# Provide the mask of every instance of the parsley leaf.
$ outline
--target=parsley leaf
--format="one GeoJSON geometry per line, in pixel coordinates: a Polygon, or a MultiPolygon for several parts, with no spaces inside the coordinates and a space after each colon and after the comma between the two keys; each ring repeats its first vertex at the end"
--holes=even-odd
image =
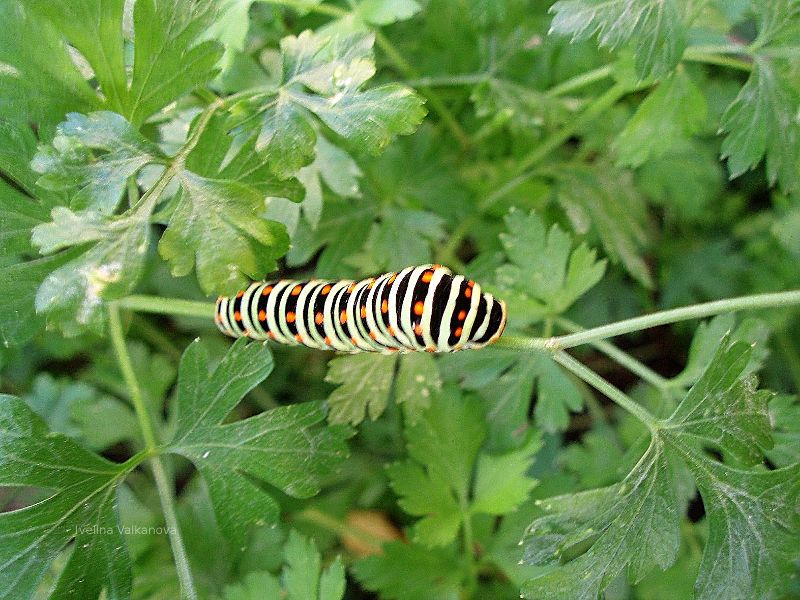
{"type": "Polygon", "coordinates": [[[135,175],[147,164],[166,162],[166,157],[156,145],[145,138],[122,116],[112,112],[103,111],[84,115],[70,112],[67,120],[58,126],[57,135],[50,146],[43,146],[33,160],[32,168],[43,175],[36,181],[38,185],[51,191],[72,191],[70,205],[74,210],[88,209],[104,214],[113,214],[125,190],[129,178],[135,175]]]}
{"type": "Polygon", "coordinates": [[[605,270],[605,261],[595,261],[596,253],[583,244],[572,250],[571,237],[554,224],[547,233],[544,223],[535,212],[525,216],[513,209],[504,219],[509,233],[501,234],[501,240],[510,263],[497,268],[498,285],[509,292],[508,299],[513,309],[511,318],[531,322],[562,313],[576,300],[599,281],[605,270]]]}
{"type": "Polygon", "coordinates": [[[681,59],[686,43],[686,26],[683,21],[682,9],[677,0],[664,0],[656,3],[645,0],[559,0],[549,10],[555,14],[549,31],[572,36],[573,41],[587,39],[597,34],[599,45],[614,50],[624,47],[633,47],[635,54],[636,72],[640,79],[658,78],[672,71],[681,59]]]}
{"type": "Polygon", "coordinates": [[[462,398],[453,388],[448,388],[417,422],[407,427],[406,435],[409,460],[394,463],[387,468],[391,486],[400,497],[398,503],[408,514],[424,517],[414,524],[414,541],[427,546],[442,546],[454,541],[464,520],[478,514],[500,515],[512,511],[527,498],[529,492],[536,482],[526,476],[533,456],[542,445],[539,436],[531,435],[521,447],[502,454],[480,452],[487,433],[481,404],[475,399],[462,398]]]}
{"type": "Polygon", "coordinates": [[[800,465],[768,472],[758,469],[747,470],[721,463],[704,453],[697,445],[709,445],[748,465],[757,464],[771,444],[767,405],[770,393],[756,390],[752,375],[747,374],[753,348],[744,342],[731,342],[725,336],[707,369],[669,418],[656,423],[648,449],[621,483],[573,495],[553,498],[541,502],[548,514],[533,521],[525,540],[525,560],[532,564],[550,564],[563,558],[564,565],[528,581],[523,590],[529,597],[548,598],[567,592],[570,597],[595,598],[626,566],[630,581],[639,582],[656,564],[664,570],[674,562],[679,544],[679,523],[692,489],[685,476],[690,472],[703,499],[711,534],[705,548],[696,586],[698,597],[764,597],[781,590],[797,552],[793,541],[800,530],[800,514],[794,509],[800,489],[800,465]]]}
{"type": "Polygon", "coordinates": [[[343,428],[326,428],[323,424],[325,415],[320,404],[311,402],[276,408],[246,419],[229,423],[222,422],[244,395],[269,375],[273,365],[271,353],[266,346],[241,339],[234,344],[217,367],[210,374],[207,353],[199,342],[193,343],[184,353],[179,369],[177,400],[177,427],[172,441],[164,447],[165,451],[182,455],[193,462],[208,486],[218,522],[236,549],[242,544],[249,527],[275,521],[279,510],[276,501],[261,489],[257,482],[267,482],[293,497],[309,497],[318,491],[321,477],[329,472],[346,454],[343,428]]]}
{"type": "Polygon", "coordinates": [[[70,111],[88,112],[100,107],[100,98],[90,87],[71,59],[66,46],[59,37],[57,28],[46,22],[31,18],[22,2],[8,1],[0,4],[0,20],[4,25],[7,35],[0,36],[0,62],[4,67],[0,72],[0,116],[22,122],[34,122],[42,124],[46,130],[63,119],[64,114],[70,111]]]}
{"type": "Polygon", "coordinates": [[[52,593],[53,597],[97,598],[105,588],[108,598],[126,598],[130,596],[132,580],[129,555],[119,525],[116,493],[118,484],[135,465],[115,464],[81,447],[64,435],[49,432],[45,424],[19,399],[9,396],[0,396],[0,453],[3,457],[0,467],[0,486],[32,486],[49,490],[47,498],[31,506],[0,514],[0,597],[31,597],[51,562],[74,540],[72,551],[52,593]]]}
{"type": "Polygon", "coordinates": [[[704,126],[707,115],[706,98],[685,70],[681,68],[662,81],[658,85],[639,106],[635,114],[627,123],[614,142],[612,148],[616,151],[618,164],[623,166],[638,167],[650,159],[664,156],[704,126]],[[659,140],[656,145],[652,140],[659,140]]]}
{"type": "Polygon", "coordinates": [[[394,375],[397,360],[397,356],[367,353],[362,353],[332,359],[329,363],[329,371],[325,378],[328,382],[341,385],[329,397],[327,401],[329,408],[329,419],[331,423],[348,423],[355,425],[363,421],[368,413],[371,420],[377,419],[383,412],[387,405],[394,375]]]}
{"type": "Polygon", "coordinates": [[[425,115],[421,99],[409,88],[395,84],[389,84],[366,90],[361,89],[364,83],[374,75],[375,68],[371,50],[375,36],[360,34],[329,37],[306,31],[296,37],[290,36],[281,41],[282,62],[282,80],[277,88],[241,102],[234,110],[237,122],[245,129],[257,126],[259,130],[256,149],[264,154],[273,172],[283,178],[290,176],[313,160],[316,133],[311,115],[315,114],[326,126],[353,145],[373,154],[380,152],[394,136],[412,133],[425,115]]]}
{"type": "Polygon", "coordinates": [[[383,545],[381,555],[371,556],[356,562],[352,569],[355,576],[363,586],[390,600],[418,600],[422,598],[457,598],[461,591],[461,558],[450,548],[427,548],[421,545],[398,542],[390,542],[383,545]]]}
{"type": "Polygon", "coordinates": [[[603,164],[596,164],[592,166],[576,166],[561,170],[558,174],[557,198],[578,233],[584,234],[592,230],[596,232],[609,258],[614,262],[620,262],[631,275],[647,288],[653,287],[653,280],[646,262],[642,256],[642,251],[648,244],[651,226],[646,203],[633,184],[631,174],[603,164]]]}

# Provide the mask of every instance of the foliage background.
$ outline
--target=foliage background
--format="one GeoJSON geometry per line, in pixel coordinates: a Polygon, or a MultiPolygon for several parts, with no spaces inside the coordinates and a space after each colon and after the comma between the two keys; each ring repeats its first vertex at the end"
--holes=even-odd
{"type": "MultiPolygon", "coordinates": [[[[526,342],[669,308],[740,295],[797,288],[800,277],[800,3],[793,0],[680,1],[294,0],[77,0],[69,3],[0,0],[0,381],[0,542],[0,597],[211,598],[518,598],[587,598],[796,597],[800,524],[800,410],[795,396],[800,380],[797,312],[786,308],[661,326],[574,350],[580,362],[524,347],[526,342]],[[207,298],[266,276],[355,278],[425,262],[441,262],[476,279],[509,302],[511,340],[506,347],[433,358],[429,355],[336,357],[302,348],[231,344],[214,330],[207,298]]],[[[791,293],[771,305],[797,304],[791,293]]]]}

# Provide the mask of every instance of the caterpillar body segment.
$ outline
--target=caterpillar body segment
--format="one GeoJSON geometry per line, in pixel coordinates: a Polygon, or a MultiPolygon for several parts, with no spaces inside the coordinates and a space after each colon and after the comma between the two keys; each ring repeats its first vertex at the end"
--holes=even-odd
{"type": "Polygon", "coordinates": [[[217,298],[215,323],[221,332],[232,337],[242,337],[344,352],[450,352],[486,346],[500,338],[506,323],[506,308],[503,302],[482,291],[478,284],[439,265],[421,265],[359,281],[343,280],[338,281],[320,280],[301,281],[289,280],[255,282],[234,296],[217,298]]]}

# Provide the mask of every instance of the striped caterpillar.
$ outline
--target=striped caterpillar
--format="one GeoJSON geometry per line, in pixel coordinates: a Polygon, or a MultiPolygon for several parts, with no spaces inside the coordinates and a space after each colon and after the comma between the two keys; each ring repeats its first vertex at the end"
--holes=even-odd
{"type": "Polygon", "coordinates": [[[449,352],[486,346],[499,338],[506,324],[506,308],[503,302],[482,291],[478,284],[439,265],[423,265],[358,281],[343,280],[339,281],[314,280],[304,281],[283,280],[253,283],[232,297],[219,297],[216,304],[216,325],[224,334],[234,337],[245,336],[249,338],[344,352],[449,352]]]}

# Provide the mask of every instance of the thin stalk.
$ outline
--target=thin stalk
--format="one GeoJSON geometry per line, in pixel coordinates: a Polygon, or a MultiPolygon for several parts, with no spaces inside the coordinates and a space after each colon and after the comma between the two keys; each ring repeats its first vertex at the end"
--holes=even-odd
{"type": "Polygon", "coordinates": [[[474,537],[468,500],[465,495],[461,494],[459,499],[460,511],[461,511],[463,524],[462,531],[462,537],[466,562],[467,578],[468,578],[464,596],[466,598],[472,598],[477,582],[477,566],[475,561],[474,546],[474,537]]]}
{"type": "Polygon", "coordinates": [[[596,82],[603,80],[611,76],[613,72],[613,65],[605,65],[578,75],[558,84],[547,90],[547,95],[554,97],[564,95],[596,82]]]}
{"type": "Polygon", "coordinates": [[[617,404],[640,420],[651,432],[655,432],[658,426],[655,418],[645,409],[633,401],[630,397],[593,371],[582,364],[564,351],[554,353],[553,359],[579,378],[605,395],[617,404]]]}
{"type": "Polygon", "coordinates": [[[620,335],[675,322],[703,318],[719,314],[743,310],[791,306],[800,304],[800,290],[760,294],[731,298],[662,311],[590,329],[577,333],[545,340],[553,348],[564,349],[620,335]]]}
{"type": "Polygon", "coordinates": [[[149,462],[154,476],[165,520],[183,596],[189,600],[197,600],[198,598],[175,510],[173,493],[161,459],[156,453],[157,439],[150,414],[147,409],[142,392],[134,371],[133,366],[125,341],[118,305],[113,303],[108,306],[110,337],[117,356],[119,366],[129,391],[145,444],[144,454],[151,456],[149,462]]]}
{"type": "Polygon", "coordinates": [[[425,76],[404,81],[405,85],[416,88],[429,87],[454,87],[466,85],[473,85],[487,81],[492,78],[492,74],[486,71],[474,73],[438,76],[425,76]]]}
{"type": "MultiPolygon", "coordinates": [[[[594,341],[591,345],[640,378],[654,386],[660,391],[666,393],[670,392],[672,387],[669,380],[665,378],[632,356],[608,342],[604,341],[594,341]]],[[[572,333],[584,331],[584,328],[564,318],[559,318],[555,321],[561,328],[572,333]]]]}
{"type": "Polygon", "coordinates": [[[753,67],[752,63],[745,60],[739,59],[732,57],[715,54],[708,54],[697,52],[690,52],[687,50],[683,57],[683,61],[717,65],[747,72],[752,71],[753,67]]]}
{"type": "Polygon", "coordinates": [[[308,508],[299,513],[296,513],[293,518],[315,524],[320,527],[335,534],[341,538],[346,536],[357,540],[369,546],[379,549],[382,545],[388,541],[387,539],[374,535],[367,531],[354,526],[348,523],[330,515],[316,508],[308,508]]]}
{"type": "Polygon", "coordinates": [[[131,295],[115,302],[119,307],[134,311],[147,313],[194,317],[206,319],[213,319],[215,310],[215,304],[205,301],[196,301],[173,298],[165,298],[156,296],[138,295],[131,295]]]}

